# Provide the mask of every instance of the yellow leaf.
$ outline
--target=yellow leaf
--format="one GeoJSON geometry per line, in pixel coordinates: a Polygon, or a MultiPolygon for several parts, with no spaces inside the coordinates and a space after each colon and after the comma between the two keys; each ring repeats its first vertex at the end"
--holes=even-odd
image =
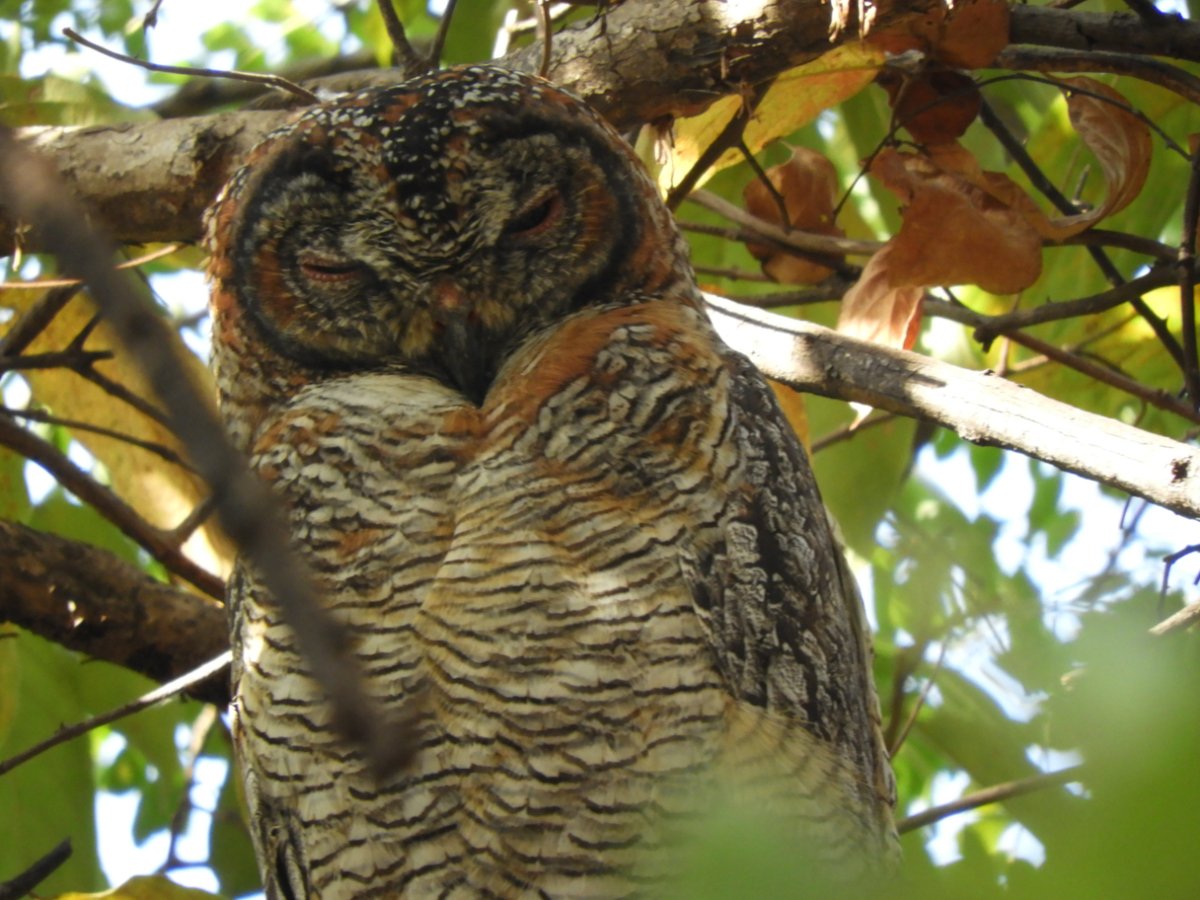
{"type": "MultiPolygon", "coordinates": [[[[72,429],[72,437],[85,446],[106,468],[112,489],[153,526],[168,529],[178,525],[208,493],[199,478],[184,468],[127,441],[81,429],[72,429]]],[[[182,457],[182,448],[167,427],[72,371],[61,368],[22,371],[35,399],[58,417],[90,423],[146,443],[162,446],[182,457]]],[[[84,350],[114,350],[114,359],[96,362],[94,369],[129,392],[153,403],[154,393],[138,373],[103,320],[89,333],[84,350]]],[[[64,351],[97,314],[91,299],[81,293],[75,296],[26,349],[26,354],[64,351]]],[[[213,529],[201,528],[183,546],[189,557],[213,572],[227,572],[227,551],[213,529]]],[[[0,306],[16,313],[6,325],[0,326],[0,335],[42,296],[38,291],[0,289],[0,306]]],[[[177,347],[196,384],[208,385],[210,377],[204,365],[178,340],[177,347]]]]}
{"type": "Polygon", "coordinates": [[[131,879],[118,887],[102,893],[83,893],[73,892],[60,895],[53,900],[220,900],[219,896],[201,890],[180,886],[164,876],[140,876],[131,879]]]}
{"type": "MultiPolygon", "coordinates": [[[[854,95],[872,82],[886,55],[882,49],[862,43],[848,43],[814,60],[783,73],[774,81],[747,124],[743,137],[751,152],[756,152],[814,120],[821,112],[854,95]]],[[[665,195],[684,178],[742,106],[742,97],[734,95],[720,98],[699,115],[675,120],[671,145],[659,153],[659,165],[651,167],[656,171],[660,190],[665,195]]],[[[720,170],[742,160],[740,150],[732,149],[723,154],[708,170],[697,186],[720,170]]]]}

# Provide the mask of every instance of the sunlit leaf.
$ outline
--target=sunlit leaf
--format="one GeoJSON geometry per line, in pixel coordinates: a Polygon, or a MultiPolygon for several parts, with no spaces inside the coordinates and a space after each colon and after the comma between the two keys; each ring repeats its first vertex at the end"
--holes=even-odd
{"type": "MultiPolygon", "coordinates": [[[[114,490],[152,524],[168,529],[176,525],[207,495],[199,479],[188,470],[127,441],[77,428],[72,435],[104,464],[114,490]]],[[[60,417],[92,423],[139,441],[163,447],[179,455],[182,449],[170,430],[101,387],[64,368],[51,368],[25,373],[35,400],[60,417]]],[[[85,349],[115,351],[116,358],[96,363],[96,370],[137,396],[153,401],[154,394],[123,351],[106,323],[101,322],[91,333],[84,345],[85,349]]],[[[77,294],[29,347],[28,352],[63,351],[86,328],[96,312],[87,297],[77,294]]],[[[184,547],[201,564],[218,571],[223,565],[223,553],[215,549],[206,529],[200,529],[184,547]]],[[[36,291],[10,290],[0,293],[0,305],[21,313],[30,307],[40,295],[36,291]]],[[[210,380],[205,366],[179,342],[178,347],[197,384],[204,385],[210,380]]],[[[10,326],[0,326],[1,334],[10,326]]]]}
{"type": "Polygon", "coordinates": [[[54,900],[220,900],[219,896],[197,889],[184,887],[175,883],[165,876],[140,876],[131,879],[120,886],[100,893],[67,893],[59,895],[54,900]]]}
{"type": "MultiPolygon", "coordinates": [[[[856,93],[870,84],[884,58],[883,51],[864,44],[846,44],[811,62],[785,72],[776,79],[756,108],[742,135],[752,153],[810,123],[822,111],[856,93]]],[[[665,194],[683,179],[745,102],[741,96],[728,96],[719,99],[696,116],[676,119],[657,168],[660,189],[665,194]]],[[[735,149],[722,154],[705,175],[705,179],[720,170],[741,160],[741,152],[735,149]]]]}

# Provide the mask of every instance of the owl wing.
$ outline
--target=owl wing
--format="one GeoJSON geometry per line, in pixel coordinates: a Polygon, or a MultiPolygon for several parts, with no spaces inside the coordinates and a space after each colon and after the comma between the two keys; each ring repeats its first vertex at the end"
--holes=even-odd
{"type": "Polygon", "coordinates": [[[743,463],[728,486],[728,500],[717,539],[701,550],[686,571],[697,609],[710,634],[713,657],[730,691],[744,703],[800,719],[808,731],[826,741],[860,772],[863,807],[888,810],[895,791],[880,731],[878,702],[870,675],[872,653],[859,593],[834,533],[808,460],[765,379],[744,356],[725,349],[723,356],[730,374],[728,400],[732,440],[743,463]]]}

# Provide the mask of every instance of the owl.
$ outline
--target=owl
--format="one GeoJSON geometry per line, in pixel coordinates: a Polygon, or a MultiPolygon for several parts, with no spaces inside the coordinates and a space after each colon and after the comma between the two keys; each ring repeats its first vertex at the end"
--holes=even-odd
{"type": "Polygon", "coordinates": [[[714,335],[673,220],[628,144],[587,106],[545,81],[491,66],[453,68],[393,87],[353,94],[313,109],[264,140],[209,211],[215,376],[228,429],[284,503],[295,540],[332,615],[344,625],[374,702],[409,716],[413,756],[400,771],[380,776],[340,732],[279,607],[247,565],[231,577],[235,744],[268,897],[640,897],[668,891],[683,847],[715,810],[742,810],[832,877],[853,877],[885,865],[894,845],[892,780],[882,740],[860,600],[840,554],[805,456],[760,374],[714,335]]]}

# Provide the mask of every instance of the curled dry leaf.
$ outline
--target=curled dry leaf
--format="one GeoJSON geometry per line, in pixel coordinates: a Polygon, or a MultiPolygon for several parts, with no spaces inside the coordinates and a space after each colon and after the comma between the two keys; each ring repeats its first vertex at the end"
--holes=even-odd
{"type": "MultiPolygon", "coordinates": [[[[788,221],[781,221],[781,212],[778,201],[761,179],[755,179],[746,186],[743,196],[747,211],[758,217],[775,224],[821,235],[845,236],[833,222],[832,216],[839,189],[837,173],[830,161],[821,154],[803,147],[797,147],[789,160],[766,171],[769,182],[783,199],[788,221]]],[[[761,262],[764,273],[778,283],[811,284],[821,281],[833,272],[829,267],[766,244],[747,242],[747,250],[761,262]]]]}
{"type": "Polygon", "coordinates": [[[982,99],[975,81],[961,72],[941,67],[930,67],[915,75],[906,75],[898,71],[886,69],[881,72],[877,81],[887,92],[898,123],[905,128],[916,142],[923,144],[936,144],[956,141],[976,118],[981,108],[982,99]]]}
{"type": "Polygon", "coordinates": [[[951,6],[935,7],[921,16],[902,19],[898,27],[871,35],[867,42],[893,54],[898,54],[917,49],[930,58],[956,68],[974,69],[989,66],[1009,42],[1009,6],[1007,0],[960,0],[951,6]]]}
{"type": "Polygon", "coordinates": [[[876,157],[870,171],[905,203],[900,231],[868,263],[861,278],[844,298],[837,328],[845,333],[894,346],[912,346],[919,317],[919,301],[927,286],[973,283],[993,293],[1013,293],[1031,285],[1041,272],[1041,238],[1022,213],[989,193],[975,181],[981,176],[974,160],[964,149],[946,147],[937,158],[887,148],[876,157]]]}
{"type": "Polygon", "coordinates": [[[1138,196],[1146,181],[1152,156],[1152,141],[1149,127],[1129,110],[1130,104],[1118,91],[1092,78],[1078,77],[1061,82],[1069,89],[1067,103],[1070,120],[1077,133],[1096,157],[1107,181],[1107,194],[1105,200],[1089,212],[1056,220],[1051,223],[1056,240],[1079,233],[1104,218],[1124,208],[1138,196]]]}

